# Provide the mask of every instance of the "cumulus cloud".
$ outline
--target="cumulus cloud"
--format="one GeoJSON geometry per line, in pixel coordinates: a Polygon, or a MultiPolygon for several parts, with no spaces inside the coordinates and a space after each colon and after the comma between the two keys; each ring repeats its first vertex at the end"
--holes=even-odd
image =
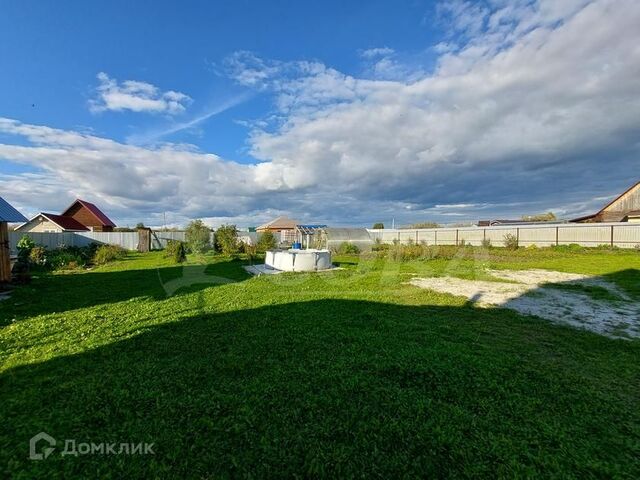
{"type": "Polygon", "coordinates": [[[640,84],[636,81],[640,72],[639,40],[640,4],[630,0],[571,1],[557,7],[557,2],[542,0],[538,2],[505,2],[493,9],[484,4],[469,9],[464,1],[447,10],[454,32],[464,31],[459,48],[441,54],[433,73],[413,81],[362,80],[319,67],[315,74],[289,79],[277,86],[277,105],[286,116],[286,122],[274,130],[257,129],[251,137],[252,153],[268,163],[258,181],[285,189],[315,187],[320,179],[330,174],[335,192],[347,192],[364,201],[383,199],[416,203],[427,209],[433,204],[529,201],[529,209],[555,207],[594,192],[605,192],[624,187],[628,172],[637,163],[640,111],[640,84]],[[324,102],[311,103],[320,92],[324,102]]]}
{"type": "Polygon", "coordinates": [[[109,77],[106,73],[102,72],[96,75],[100,83],[96,89],[96,97],[88,102],[91,112],[116,111],[122,111],[126,110],[137,112],[176,114],[184,112],[187,105],[191,102],[191,98],[185,94],[171,90],[162,93],[158,87],[146,82],[128,80],[121,82],[109,77]]]}
{"type": "MultiPolygon", "coordinates": [[[[183,219],[196,216],[244,222],[286,212],[302,220],[328,221],[335,224],[364,223],[394,217],[398,221],[470,219],[527,214],[552,209],[568,217],[600,207],[599,197],[609,197],[637,179],[628,176],[636,170],[640,145],[640,38],[640,3],[633,0],[494,1],[477,3],[451,2],[440,10],[440,21],[451,31],[434,50],[438,56],[428,73],[409,65],[403,67],[421,74],[392,79],[349,75],[317,61],[303,60],[288,62],[260,58],[248,52],[238,52],[224,62],[229,75],[242,85],[274,96],[274,111],[252,125],[248,146],[258,163],[249,166],[173,144],[150,148],[137,147],[90,135],[24,124],[8,119],[0,121],[0,132],[22,136],[29,144],[0,144],[0,158],[41,168],[41,177],[0,176],[0,186],[20,192],[20,200],[27,202],[29,182],[54,202],[54,191],[98,197],[116,208],[123,218],[166,210],[183,219]]],[[[384,57],[402,63],[391,51],[384,57]]]]}

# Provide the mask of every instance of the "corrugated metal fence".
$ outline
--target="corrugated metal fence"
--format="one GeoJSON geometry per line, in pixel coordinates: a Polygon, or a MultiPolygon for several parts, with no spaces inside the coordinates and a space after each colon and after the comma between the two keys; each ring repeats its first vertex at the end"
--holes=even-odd
{"type": "MultiPolygon", "coordinates": [[[[67,232],[61,233],[9,232],[9,239],[11,254],[16,254],[16,245],[20,238],[27,234],[38,245],[46,246],[49,250],[65,246],[86,246],[91,243],[119,245],[128,250],[136,250],[138,245],[139,238],[137,232],[67,232]]],[[[168,240],[185,240],[185,232],[170,232],[154,231],[151,236],[152,248],[157,249],[165,248],[168,240]]],[[[212,231],[209,238],[212,245],[214,240],[214,234],[212,231]]]]}
{"type": "Polygon", "coordinates": [[[479,246],[485,238],[494,246],[504,246],[505,235],[510,234],[516,237],[520,246],[547,246],[577,244],[582,246],[593,247],[601,245],[615,246],[622,248],[633,248],[640,245],[640,224],[622,223],[599,223],[597,224],[563,224],[479,227],[444,228],[430,229],[389,229],[379,230],[367,229],[373,242],[377,240],[383,243],[391,243],[395,242],[406,243],[411,242],[432,245],[455,245],[463,243],[479,246]]]}

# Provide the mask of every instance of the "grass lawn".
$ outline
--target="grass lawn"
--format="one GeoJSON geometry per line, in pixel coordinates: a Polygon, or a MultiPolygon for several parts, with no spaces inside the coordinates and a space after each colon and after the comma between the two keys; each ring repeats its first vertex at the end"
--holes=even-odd
{"type": "Polygon", "coordinates": [[[640,301],[640,255],[636,252],[525,250],[520,251],[463,249],[448,258],[403,263],[354,257],[336,258],[341,270],[317,274],[289,274],[249,278],[237,260],[209,255],[180,266],[171,265],[158,253],[132,254],[125,260],[86,272],[41,275],[0,304],[0,478],[187,478],[266,477],[473,477],[640,478],[640,341],[615,340],[500,309],[477,308],[458,297],[419,289],[405,283],[413,274],[485,279],[485,270],[542,268],[603,276],[621,286],[635,301],[640,301]],[[60,455],[66,439],[89,443],[153,443],[154,455],[60,455]],[[29,460],[29,438],[43,430],[57,439],[56,451],[43,461],[29,460]]]}

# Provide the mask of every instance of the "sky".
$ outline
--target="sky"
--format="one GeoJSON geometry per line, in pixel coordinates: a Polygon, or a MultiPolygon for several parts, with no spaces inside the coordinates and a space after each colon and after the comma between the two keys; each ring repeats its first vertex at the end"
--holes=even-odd
{"type": "Polygon", "coordinates": [[[563,219],[593,212],[640,179],[640,3],[636,0],[497,0],[313,2],[287,1],[64,1],[0,0],[0,195],[29,217],[41,211],[59,213],[77,197],[96,203],[120,226],[169,224],[177,227],[199,217],[214,227],[227,223],[250,227],[284,214],[306,223],[368,226],[375,222],[398,225],[429,221],[447,224],[493,218],[514,218],[551,210],[563,219]]]}

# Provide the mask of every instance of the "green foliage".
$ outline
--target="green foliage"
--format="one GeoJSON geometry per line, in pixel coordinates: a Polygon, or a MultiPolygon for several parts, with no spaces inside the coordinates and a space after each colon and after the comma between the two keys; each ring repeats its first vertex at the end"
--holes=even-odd
{"type": "Polygon", "coordinates": [[[138,229],[142,229],[146,228],[144,224],[145,223],[140,222],[138,223],[137,223],[135,228],[138,229]]]}
{"type": "Polygon", "coordinates": [[[510,233],[508,233],[503,236],[503,241],[505,248],[509,249],[510,250],[517,250],[519,245],[518,244],[518,238],[514,235],[510,233]]]}
{"type": "Polygon", "coordinates": [[[17,242],[16,246],[18,255],[18,261],[24,264],[28,264],[29,258],[32,250],[36,244],[29,236],[25,235],[17,242]]]}
{"type": "Polygon", "coordinates": [[[424,229],[439,228],[440,224],[433,222],[422,222],[420,223],[416,223],[409,226],[408,228],[413,229],[424,229]]]}
{"type": "Polygon", "coordinates": [[[32,249],[29,256],[29,260],[31,264],[38,266],[45,266],[47,259],[47,250],[45,247],[36,245],[32,249]]]}
{"type": "Polygon", "coordinates": [[[385,228],[383,223],[379,222],[375,223],[374,222],[372,229],[383,229],[385,228]]]}
{"type": "Polygon", "coordinates": [[[184,242],[177,240],[168,240],[167,245],[164,251],[164,256],[171,259],[175,264],[183,263],[186,259],[186,248],[184,242]]]}
{"type": "Polygon", "coordinates": [[[356,255],[360,253],[360,250],[358,246],[349,242],[343,242],[339,247],[337,252],[340,254],[347,255],[356,255]]]}
{"type": "Polygon", "coordinates": [[[217,229],[215,233],[215,242],[217,251],[227,255],[232,255],[238,253],[239,249],[238,234],[237,229],[235,225],[223,225],[217,229]]]}
{"type": "Polygon", "coordinates": [[[278,243],[276,237],[273,232],[267,230],[267,231],[261,233],[258,240],[256,247],[258,252],[264,252],[268,250],[276,249],[278,243]]]}
{"type": "Polygon", "coordinates": [[[122,259],[126,257],[126,250],[120,246],[116,245],[100,245],[95,252],[93,259],[93,262],[97,265],[103,265],[113,261],[122,259]]]}
{"type": "Polygon", "coordinates": [[[194,253],[203,253],[209,246],[211,229],[204,224],[201,220],[197,219],[189,223],[185,232],[185,237],[186,243],[190,251],[194,253]]]}
{"type": "Polygon", "coordinates": [[[553,212],[549,212],[545,213],[525,216],[522,216],[522,219],[526,221],[533,222],[544,222],[553,221],[557,220],[557,218],[553,212]]]}
{"type": "Polygon", "coordinates": [[[481,244],[482,248],[486,248],[487,249],[492,247],[491,239],[485,238],[481,241],[481,244]]]}

